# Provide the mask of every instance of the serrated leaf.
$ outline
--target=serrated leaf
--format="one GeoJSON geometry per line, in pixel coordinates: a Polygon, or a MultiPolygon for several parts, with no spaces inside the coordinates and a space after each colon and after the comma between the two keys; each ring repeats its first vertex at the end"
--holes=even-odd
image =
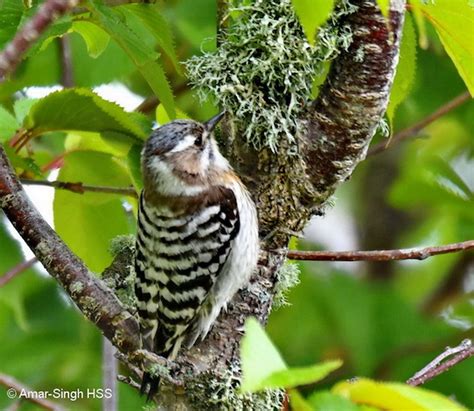
{"type": "Polygon", "coordinates": [[[413,3],[416,4],[428,21],[434,26],[447,53],[450,56],[458,71],[468,88],[472,96],[474,96],[474,66],[473,62],[474,58],[474,8],[465,0],[436,0],[436,2],[423,2],[420,0],[414,0],[413,3]]]}
{"type": "Polygon", "coordinates": [[[72,30],[78,33],[83,39],[87,47],[88,53],[92,58],[96,58],[100,56],[108,46],[110,39],[110,35],[95,24],[87,21],[75,21],[72,25],[72,30]]]}
{"type": "Polygon", "coordinates": [[[0,107],[0,142],[3,142],[11,138],[20,127],[20,126],[15,117],[11,113],[1,106],[0,107]]]}
{"type": "Polygon", "coordinates": [[[320,1],[308,0],[292,0],[293,6],[305,33],[309,43],[313,45],[315,41],[316,32],[321,25],[325,23],[334,7],[334,0],[324,0],[320,1]]]}
{"type": "Polygon", "coordinates": [[[124,12],[136,16],[141,22],[152,34],[162,49],[170,59],[178,73],[183,73],[177,57],[175,50],[172,33],[168,23],[163,17],[155,4],[130,4],[128,5],[120,6],[119,9],[124,12]]]}
{"type": "Polygon", "coordinates": [[[103,29],[118,43],[134,62],[140,72],[150,86],[153,91],[163,104],[168,114],[171,118],[175,118],[175,106],[173,94],[163,69],[158,62],[159,54],[152,48],[147,45],[123,20],[119,12],[96,2],[93,2],[95,10],[95,14],[99,20],[103,29]]]}
{"type": "Polygon", "coordinates": [[[136,121],[136,116],[129,115],[118,105],[103,99],[99,96],[87,89],[76,88],[63,90],[50,94],[44,98],[37,101],[31,108],[23,123],[24,128],[36,135],[48,132],[60,130],[68,131],[72,130],[97,132],[101,133],[114,132],[127,137],[132,143],[147,136],[147,131],[143,129],[143,123],[136,121]]]}
{"type": "Polygon", "coordinates": [[[389,104],[387,110],[387,115],[392,128],[396,110],[400,104],[400,103],[404,101],[410,92],[414,84],[416,69],[416,35],[410,15],[406,15],[400,49],[400,57],[396,72],[396,73],[390,96],[389,104]]]}
{"type": "Polygon", "coordinates": [[[423,49],[427,49],[429,44],[427,32],[425,19],[421,10],[418,0],[409,0],[412,12],[418,31],[418,42],[419,46],[423,49]]]}
{"type": "Polygon", "coordinates": [[[453,411],[466,411],[468,409],[438,393],[422,388],[414,387],[399,383],[390,383],[378,382],[367,379],[358,379],[354,381],[342,382],[337,384],[332,391],[345,397],[356,403],[365,404],[381,408],[390,411],[408,410],[417,411],[430,411],[434,410],[453,411]]]}
{"type": "MultiPolygon", "coordinates": [[[[132,229],[130,222],[123,207],[121,197],[115,194],[95,193],[87,192],[81,195],[62,190],[56,190],[53,205],[55,229],[61,237],[76,254],[95,272],[100,272],[110,263],[112,258],[109,254],[108,249],[111,240],[118,235],[131,233],[132,229]]],[[[65,162],[59,173],[58,181],[79,182],[84,184],[120,187],[128,186],[131,182],[126,169],[108,154],[95,152],[75,152],[65,156],[65,162]]]]}
{"type": "Polygon", "coordinates": [[[338,360],[314,365],[309,367],[291,368],[289,370],[278,351],[274,346],[257,320],[250,318],[246,321],[245,330],[245,335],[241,344],[241,355],[243,378],[241,387],[242,391],[253,392],[267,388],[288,388],[311,383],[319,381],[325,377],[331,372],[341,366],[342,362],[338,360]]]}

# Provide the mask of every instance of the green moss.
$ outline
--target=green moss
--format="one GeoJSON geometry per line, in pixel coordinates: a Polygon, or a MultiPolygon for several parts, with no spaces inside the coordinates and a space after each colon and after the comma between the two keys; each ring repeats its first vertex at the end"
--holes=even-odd
{"type": "Polygon", "coordinates": [[[124,252],[128,250],[134,250],[135,244],[135,235],[119,235],[112,239],[109,247],[109,251],[111,255],[115,257],[124,252]]]}
{"type": "Polygon", "coordinates": [[[336,23],[340,16],[353,12],[355,8],[347,0],[341,0],[332,19],[318,34],[317,46],[313,47],[308,43],[295,14],[290,0],[256,0],[250,3],[245,0],[233,0],[227,18],[230,23],[220,46],[215,52],[192,58],[185,63],[191,83],[196,87],[201,99],[214,98],[218,104],[229,112],[247,141],[257,148],[268,147],[275,151],[283,138],[296,148],[301,125],[298,120],[302,115],[311,97],[311,91],[314,78],[323,72],[323,63],[336,57],[341,49],[347,48],[351,41],[351,33],[348,27],[336,23]]]}

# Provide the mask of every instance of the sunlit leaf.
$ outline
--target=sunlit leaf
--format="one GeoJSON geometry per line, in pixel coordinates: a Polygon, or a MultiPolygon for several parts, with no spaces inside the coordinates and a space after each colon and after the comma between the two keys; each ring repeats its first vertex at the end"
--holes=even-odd
{"type": "Polygon", "coordinates": [[[325,23],[333,9],[334,4],[334,0],[323,0],[319,1],[309,0],[292,0],[294,8],[308,40],[310,44],[314,44],[316,32],[321,25],[325,23]]]}
{"type": "Polygon", "coordinates": [[[330,373],[341,366],[342,362],[338,360],[319,364],[313,366],[297,368],[288,368],[277,350],[259,323],[254,318],[250,318],[246,321],[245,334],[241,344],[241,353],[243,377],[241,389],[244,391],[253,392],[266,388],[272,388],[283,387],[287,388],[316,382],[324,378],[330,373]]]}
{"type": "Polygon", "coordinates": [[[150,32],[156,40],[161,48],[166,54],[173,64],[176,70],[181,74],[181,69],[175,49],[172,33],[168,23],[162,15],[156,5],[152,4],[127,4],[118,8],[123,12],[130,13],[139,19],[139,20],[150,32]]]}
{"type": "Polygon", "coordinates": [[[131,143],[147,136],[147,132],[141,122],[136,121],[136,117],[128,114],[118,105],[103,99],[96,94],[86,89],[66,89],[51,94],[37,101],[31,108],[23,123],[24,128],[37,135],[47,132],[58,130],[72,130],[101,132],[115,132],[129,138],[131,143]]]}
{"type": "Polygon", "coordinates": [[[138,36],[122,19],[119,12],[94,1],[95,13],[101,24],[102,28],[106,30],[111,37],[118,43],[134,62],[140,72],[164,106],[168,114],[171,118],[175,118],[175,106],[173,94],[161,64],[158,62],[159,54],[138,36]]]}
{"type": "Polygon", "coordinates": [[[333,392],[343,396],[356,403],[365,404],[378,407],[388,411],[410,410],[415,411],[431,411],[435,410],[452,411],[466,411],[468,409],[440,394],[423,388],[415,387],[399,383],[390,383],[378,382],[367,379],[358,379],[354,381],[340,382],[333,388],[333,392]]]}
{"type": "Polygon", "coordinates": [[[100,56],[104,51],[107,47],[109,43],[110,37],[106,32],[96,25],[90,22],[86,21],[75,21],[72,25],[72,30],[80,34],[86,44],[88,52],[91,57],[96,58],[100,56]]]}
{"type": "Polygon", "coordinates": [[[434,2],[424,2],[420,0],[413,0],[426,18],[435,28],[447,53],[448,53],[472,95],[474,96],[474,66],[473,62],[474,56],[474,8],[465,0],[437,0],[434,2]]]}
{"type": "Polygon", "coordinates": [[[313,410],[322,411],[359,411],[359,407],[348,399],[340,395],[325,391],[320,392],[316,392],[310,395],[307,401],[311,404],[313,410]]]}
{"type": "Polygon", "coordinates": [[[15,117],[11,113],[1,106],[0,107],[0,142],[6,141],[11,138],[20,127],[15,117]]]}
{"type": "Polygon", "coordinates": [[[377,0],[377,3],[383,15],[386,17],[388,16],[390,8],[390,0],[377,0]]]}

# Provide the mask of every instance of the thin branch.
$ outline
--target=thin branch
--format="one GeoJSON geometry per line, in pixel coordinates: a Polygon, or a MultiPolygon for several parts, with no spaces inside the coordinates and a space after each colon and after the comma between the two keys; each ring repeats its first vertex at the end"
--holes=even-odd
{"type": "Polygon", "coordinates": [[[140,347],[138,322],[124,307],[115,294],[100,280],[90,272],[84,264],[64,243],[38,212],[26,194],[7,158],[4,149],[0,145],[0,206],[15,228],[45,268],[61,285],[78,307],[89,320],[93,322],[116,347],[125,352],[131,352],[136,350],[140,347]]]}
{"type": "Polygon", "coordinates": [[[450,244],[442,246],[438,246],[416,249],[383,250],[365,251],[300,251],[292,250],[288,251],[287,256],[289,259],[296,260],[321,261],[382,261],[405,260],[423,260],[429,257],[437,255],[465,251],[474,249],[474,240],[471,240],[463,242],[450,244]]]}
{"type": "Polygon", "coordinates": [[[423,119],[411,126],[397,133],[387,142],[382,142],[377,144],[370,148],[367,155],[369,156],[378,154],[395,145],[403,141],[418,135],[424,128],[438,119],[447,114],[471,99],[470,93],[466,91],[445,104],[423,119]]]}
{"type": "Polygon", "coordinates": [[[117,382],[118,368],[117,360],[115,356],[116,349],[110,342],[109,340],[104,337],[102,339],[103,344],[102,357],[102,366],[103,382],[104,396],[102,400],[102,408],[106,411],[117,411],[118,407],[118,391],[117,382]]]}
{"type": "Polygon", "coordinates": [[[34,265],[39,260],[35,257],[33,257],[33,258],[27,261],[21,263],[14,267],[10,270],[0,277],[0,287],[3,287],[5,285],[15,277],[28,269],[34,265]]]}
{"type": "Polygon", "coordinates": [[[130,196],[135,198],[139,197],[135,189],[131,187],[120,187],[98,186],[85,185],[80,182],[73,182],[51,181],[36,180],[26,179],[20,179],[21,183],[25,185],[31,185],[52,187],[56,189],[61,189],[70,191],[79,194],[83,194],[86,192],[96,192],[103,193],[116,194],[130,196]]]}
{"type": "Polygon", "coordinates": [[[0,54],[0,83],[3,82],[8,74],[12,73],[23,57],[26,52],[55,19],[61,16],[78,4],[78,0],[48,0],[39,7],[37,12],[17,33],[13,39],[0,54]]]}
{"type": "Polygon", "coordinates": [[[37,405],[47,410],[56,411],[64,411],[65,409],[59,405],[45,399],[37,398],[39,396],[33,394],[36,392],[14,378],[8,375],[0,373],[0,384],[7,388],[7,395],[9,399],[20,399],[28,401],[37,405]],[[32,393],[29,395],[27,394],[32,393]]]}
{"type": "Polygon", "coordinates": [[[74,80],[74,76],[72,60],[72,54],[70,42],[70,38],[67,34],[58,39],[59,44],[62,70],[61,79],[61,84],[66,88],[74,87],[75,83],[74,80]]]}
{"type": "Polygon", "coordinates": [[[439,375],[445,372],[457,364],[469,358],[474,355],[474,348],[472,340],[468,339],[465,339],[457,346],[453,348],[447,347],[445,351],[438,356],[421,370],[417,372],[414,376],[407,380],[407,384],[414,386],[421,385],[439,375]],[[451,358],[447,360],[450,356],[451,358]]]}

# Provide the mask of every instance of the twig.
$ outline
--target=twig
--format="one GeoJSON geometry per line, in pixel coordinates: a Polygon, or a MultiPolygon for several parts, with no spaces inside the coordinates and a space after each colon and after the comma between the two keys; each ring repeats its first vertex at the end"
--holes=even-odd
{"type": "Polygon", "coordinates": [[[117,360],[115,356],[116,349],[107,338],[103,337],[102,338],[103,343],[102,360],[103,386],[105,394],[102,401],[102,409],[108,411],[116,411],[117,409],[118,400],[117,377],[118,373],[117,360]]]}
{"type": "Polygon", "coordinates": [[[423,119],[411,126],[396,133],[388,142],[382,142],[375,145],[369,149],[367,156],[378,154],[392,146],[416,135],[427,126],[436,120],[460,106],[471,98],[470,93],[466,91],[445,104],[423,119]]]}
{"type": "Polygon", "coordinates": [[[74,79],[72,59],[72,54],[70,42],[70,39],[68,35],[64,35],[58,39],[60,51],[62,71],[61,78],[61,84],[66,88],[74,87],[74,79]]]}
{"type": "Polygon", "coordinates": [[[474,239],[468,241],[441,246],[437,246],[418,249],[379,250],[371,251],[302,251],[290,250],[287,254],[288,259],[297,260],[322,261],[380,261],[407,260],[411,259],[422,260],[436,255],[464,251],[474,249],[474,239]]]}
{"type": "Polygon", "coordinates": [[[0,384],[7,388],[8,388],[7,393],[8,398],[12,399],[16,398],[19,399],[23,399],[35,404],[45,409],[53,411],[64,411],[64,408],[46,399],[36,398],[40,396],[34,395],[34,390],[32,390],[28,387],[14,378],[8,375],[0,373],[0,384]],[[32,395],[28,395],[29,392],[32,395]]]}
{"type": "Polygon", "coordinates": [[[40,6],[37,12],[17,33],[13,39],[0,54],[0,83],[4,81],[6,76],[14,70],[21,60],[25,53],[47,28],[53,21],[64,14],[69,10],[78,4],[78,0],[48,0],[40,6]]]}
{"type": "Polygon", "coordinates": [[[8,283],[10,281],[16,276],[25,271],[34,265],[39,260],[35,257],[33,257],[33,258],[27,261],[21,263],[14,267],[10,270],[0,277],[0,287],[2,287],[8,283]]]}
{"type": "Polygon", "coordinates": [[[445,351],[437,357],[421,370],[417,372],[414,376],[407,380],[407,384],[414,386],[422,385],[427,381],[445,372],[458,363],[474,355],[474,347],[471,339],[465,339],[457,346],[453,348],[447,347],[445,351]],[[453,357],[448,360],[445,360],[449,357],[453,357]]]}
{"type": "Polygon", "coordinates": [[[25,179],[20,179],[21,183],[25,185],[32,185],[52,187],[58,189],[62,189],[74,192],[75,193],[82,194],[86,192],[96,192],[114,194],[124,195],[133,197],[137,198],[138,195],[135,189],[131,187],[120,187],[98,186],[85,185],[80,182],[72,182],[50,181],[37,180],[25,179]]]}

